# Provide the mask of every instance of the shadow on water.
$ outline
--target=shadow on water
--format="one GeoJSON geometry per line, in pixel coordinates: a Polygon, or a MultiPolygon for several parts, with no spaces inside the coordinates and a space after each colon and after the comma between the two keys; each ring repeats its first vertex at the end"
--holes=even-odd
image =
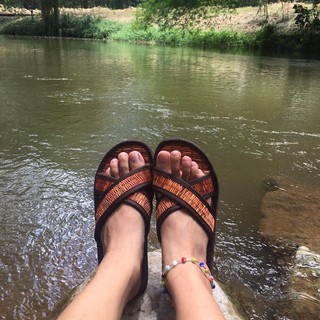
{"type": "MultiPolygon", "coordinates": [[[[318,61],[227,54],[182,48],[151,47],[91,42],[0,38],[0,138],[1,144],[0,249],[0,311],[6,319],[44,318],[60,297],[77,284],[96,266],[96,250],[93,238],[94,226],[92,192],[94,172],[103,154],[114,144],[125,139],[140,139],[154,148],[161,139],[178,136],[193,140],[205,150],[213,161],[219,177],[221,189],[216,255],[216,276],[225,285],[227,292],[241,304],[247,301],[252,312],[246,316],[251,319],[270,319],[275,310],[272,303],[281,293],[282,270],[273,254],[258,235],[260,201],[263,194],[262,181],[266,176],[285,175],[313,184],[319,183],[319,107],[320,93],[318,89],[320,65],[318,61]]],[[[150,239],[150,248],[158,247],[153,223],[150,239]]]]}

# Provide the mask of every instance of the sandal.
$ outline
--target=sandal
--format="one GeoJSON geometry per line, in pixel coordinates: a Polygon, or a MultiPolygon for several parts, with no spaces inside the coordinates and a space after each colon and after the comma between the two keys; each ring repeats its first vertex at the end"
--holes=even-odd
{"type": "Polygon", "coordinates": [[[97,243],[98,257],[98,263],[100,263],[103,257],[103,250],[101,238],[101,232],[104,225],[110,216],[120,205],[125,204],[129,205],[138,210],[145,222],[145,233],[144,252],[141,270],[141,285],[137,296],[143,292],[147,285],[148,277],[147,238],[150,227],[150,219],[152,211],[152,200],[153,196],[152,181],[152,153],[148,146],[141,142],[137,141],[125,141],[114,146],[111,150],[106,153],[99,166],[95,175],[94,190],[95,218],[96,223],[94,236],[97,243]],[[110,161],[118,156],[122,152],[130,153],[132,151],[137,151],[141,153],[145,161],[145,165],[136,169],[131,171],[118,179],[105,175],[105,171],[109,168],[110,161]]]}
{"type": "Polygon", "coordinates": [[[199,167],[206,175],[202,177],[191,181],[186,181],[162,170],[154,168],[153,186],[156,194],[157,200],[156,212],[157,230],[158,239],[161,242],[160,228],[166,217],[176,210],[183,209],[196,220],[206,233],[209,239],[207,249],[207,265],[212,273],[213,263],[213,256],[215,241],[215,235],[219,189],[217,177],[209,159],[199,147],[191,142],[181,139],[171,139],[162,141],[158,146],[155,152],[154,159],[156,159],[160,151],[166,151],[171,152],[175,150],[180,151],[182,156],[188,156],[199,165],[199,167]],[[211,205],[207,202],[211,198],[211,205]]]}

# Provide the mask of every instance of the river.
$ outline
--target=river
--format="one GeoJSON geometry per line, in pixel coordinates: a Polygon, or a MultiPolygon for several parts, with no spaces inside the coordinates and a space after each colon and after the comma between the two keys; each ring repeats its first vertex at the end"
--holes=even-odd
{"type": "MultiPolygon", "coordinates": [[[[319,184],[320,114],[320,61],[222,53],[206,50],[71,40],[10,38],[0,37],[0,191],[0,319],[44,319],[58,300],[73,287],[81,282],[96,265],[96,247],[93,238],[94,226],[92,193],[94,173],[104,153],[115,144],[125,139],[137,139],[146,142],[154,149],[160,140],[170,137],[182,137],[198,143],[213,161],[221,186],[216,254],[216,278],[222,282],[231,296],[259,296],[268,301],[276,300],[281,294],[282,270],[266,243],[260,239],[258,230],[260,202],[264,192],[262,180],[270,176],[284,175],[310,184],[319,184]]],[[[251,319],[269,319],[275,312],[270,306],[257,303],[252,306],[251,319]]],[[[150,250],[158,247],[153,220],[150,240],[150,250]]]]}

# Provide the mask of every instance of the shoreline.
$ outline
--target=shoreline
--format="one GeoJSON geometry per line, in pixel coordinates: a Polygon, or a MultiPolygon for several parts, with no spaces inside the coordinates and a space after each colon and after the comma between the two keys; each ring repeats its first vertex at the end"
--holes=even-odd
{"type": "MultiPolygon", "coordinates": [[[[268,20],[261,7],[247,7],[237,8],[234,13],[220,14],[209,21],[204,20],[194,28],[168,28],[164,30],[156,27],[141,27],[135,20],[136,8],[131,7],[126,9],[114,10],[108,8],[96,7],[88,9],[60,8],[61,21],[60,37],[71,39],[75,38],[125,42],[140,44],[151,44],[175,46],[183,46],[206,49],[215,49],[225,51],[251,52],[276,56],[295,56],[316,59],[320,59],[320,32],[312,34],[306,30],[299,30],[294,20],[296,16],[292,3],[282,4],[276,3],[268,5],[268,20]]],[[[4,12],[0,6],[0,30],[0,34],[22,36],[45,36],[41,22],[39,9],[34,11],[33,20],[27,18],[29,12],[23,8],[20,15],[18,9],[13,9],[9,12],[4,12]],[[1,15],[6,14],[10,14],[10,16],[1,15]]]]}

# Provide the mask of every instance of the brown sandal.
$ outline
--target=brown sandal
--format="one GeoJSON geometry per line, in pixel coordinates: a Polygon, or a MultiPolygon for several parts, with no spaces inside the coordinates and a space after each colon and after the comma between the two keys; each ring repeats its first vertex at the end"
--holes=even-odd
{"type": "Polygon", "coordinates": [[[104,225],[112,213],[122,204],[126,204],[131,206],[138,210],[145,222],[145,234],[144,253],[141,271],[141,285],[137,296],[143,292],[147,286],[148,274],[147,247],[147,238],[150,227],[150,219],[152,211],[152,201],[153,197],[152,180],[152,153],[148,146],[141,142],[137,141],[125,141],[114,146],[104,157],[101,162],[95,175],[94,190],[95,216],[96,223],[95,230],[95,239],[97,243],[98,255],[98,263],[100,263],[103,257],[103,249],[101,239],[101,232],[104,225]],[[109,166],[111,160],[118,157],[119,153],[124,152],[129,153],[132,151],[137,151],[141,153],[145,161],[145,165],[129,172],[129,173],[117,179],[104,175],[109,166]]]}
{"type": "Polygon", "coordinates": [[[186,140],[180,139],[163,140],[158,146],[155,152],[154,159],[156,159],[160,151],[166,151],[170,152],[177,150],[181,152],[182,156],[188,156],[199,165],[200,169],[207,174],[201,178],[190,181],[185,181],[159,169],[154,168],[153,186],[156,193],[157,201],[156,211],[157,229],[158,240],[161,242],[160,228],[166,217],[175,211],[183,208],[195,219],[208,235],[209,240],[207,248],[207,265],[212,272],[213,264],[213,257],[215,241],[215,235],[219,189],[217,177],[210,161],[203,151],[196,145],[186,140]],[[211,205],[207,202],[211,198],[211,205]]]}

